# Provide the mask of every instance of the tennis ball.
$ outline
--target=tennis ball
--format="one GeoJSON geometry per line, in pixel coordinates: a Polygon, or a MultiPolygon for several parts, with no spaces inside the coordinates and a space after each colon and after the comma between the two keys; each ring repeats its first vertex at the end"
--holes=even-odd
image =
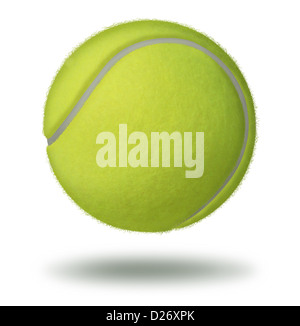
{"type": "Polygon", "coordinates": [[[174,23],[159,21],[135,21],[114,26],[93,36],[77,48],[65,61],[52,83],[45,106],[44,123],[44,133],[48,141],[47,153],[54,173],[67,194],[86,212],[109,225],[123,229],[148,232],[160,232],[187,226],[204,218],[221,205],[234,191],[244,176],[251,158],[255,141],[255,117],[253,100],[245,79],[236,64],[224,50],[208,37],[190,28],[174,23]]]}

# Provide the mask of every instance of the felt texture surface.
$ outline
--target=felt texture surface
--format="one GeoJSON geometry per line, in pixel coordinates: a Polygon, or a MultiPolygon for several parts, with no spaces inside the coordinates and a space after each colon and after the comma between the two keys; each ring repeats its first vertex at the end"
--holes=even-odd
{"type": "MultiPolygon", "coordinates": [[[[249,132],[247,146],[240,166],[230,181],[216,198],[209,202],[223,184],[235,166],[243,146],[245,127],[243,108],[235,88],[223,69],[211,57],[198,50],[181,44],[155,44],[133,51],[113,66],[93,92],[80,111],[64,132],[47,150],[54,173],[68,195],[85,211],[103,222],[122,229],[150,232],[160,232],[187,226],[207,216],[224,202],[233,192],[244,176],[252,155],[255,139],[255,117],[252,97],[242,74],[232,59],[214,42],[202,34],[178,24],[156,21],[140,21],[118,25],[96,35],[77,48],[65,62],[55,78],[49,93],[45,108],[44,131],[46,137],[50,138],[71,111],[82,95],[107,62],[121,50],[140,41],[158,38],[183,38],[199,44],[218,56],[232,72],[239,83],[247,102],[249,121],[249,132]],[[118,145],[119,124],[127,124],[129,134],[136,131],[144,132],[148,136],[149,146],[149,166],[151,158],[150,146],[151,132],[194,132],[204,132],[204,175],[200,178],[185,178],[187,167],[136,167],[110,167],[100,168],[96,163],[96,155],[102,145],[96,144],[97,134],[108,131],[116,135],[118,145]],[[191,218],[203,205],[207,206],[191,218]]],[[[128,151],[135,145],[128,145],[128,151]]],[[[171,163],[173,153],[171,145],[171,163]]],[[[195,145],[192,152],[195,156],[195,145]]]]}

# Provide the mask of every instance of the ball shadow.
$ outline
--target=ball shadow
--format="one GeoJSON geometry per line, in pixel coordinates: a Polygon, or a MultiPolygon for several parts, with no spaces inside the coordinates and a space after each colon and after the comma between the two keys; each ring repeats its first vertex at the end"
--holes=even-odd
{"type": "Polygon", "coordinates": [[[251,273],[251,269],[247,266],[237,262],[189,258],[183,257],[171,258],[167,257],[163,258],[151,257],[124,257],[85,259],[67,263],[62,263],[53,267],[51,272],[60,277],[87,281],[112,282],[159,282],[174,281],[205,280],[222,280],[241,277],[251,273]]]}

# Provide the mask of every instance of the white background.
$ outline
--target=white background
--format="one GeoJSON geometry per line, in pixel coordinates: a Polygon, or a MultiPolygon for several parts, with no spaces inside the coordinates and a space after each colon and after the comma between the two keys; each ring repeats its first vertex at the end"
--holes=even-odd
{"type": "Polygon", "coordinates": [[[300,54],[299,37],[299,1],[233,1],[165,0],[53,1],[2,1],[0,7],[1,58],[0,63],[0,137],[1,141],[0,168],[1,203],[0,210],[0,305],[295,305],[300,305],[300,250],[299,173],[300,166],[299,145],[299,58],[300,54]],[[46,140],[42,134],[43,108],[47,90],[57,70],[70,51],[92,34],[114,23],[141,18],[153,18],[174,21],[189,25],[213,37],[236,59],[247,79],[256,101],[258,122],[258,140],[254,159],[247,177],[235,195],[210,217],[189,228],[164,234],[146,234],[121,231],[100,223],[86,215],[68,199],[50,171],[46,153],[46,140]]]}

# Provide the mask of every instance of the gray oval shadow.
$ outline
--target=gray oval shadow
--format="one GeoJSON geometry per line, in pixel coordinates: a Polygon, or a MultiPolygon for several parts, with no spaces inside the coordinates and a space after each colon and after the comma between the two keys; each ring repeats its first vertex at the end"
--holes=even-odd
{"type": "Polygon", "coordinates": [[[118,281],[123,282],[138,282],[140,281],[145,282],[173,281],[206,280],[222,280],[242,277],[248,275],[251,271],[250,267],[238,262],[210,259],[206,259],[179,257],[174,258],[166,257],[125,257],[120,257],[85,259],[57,264],[51,268],[51,273],[64,278],[88,281],[94,281],[105,282],[109,281],[114,282],[118,281]]]}

